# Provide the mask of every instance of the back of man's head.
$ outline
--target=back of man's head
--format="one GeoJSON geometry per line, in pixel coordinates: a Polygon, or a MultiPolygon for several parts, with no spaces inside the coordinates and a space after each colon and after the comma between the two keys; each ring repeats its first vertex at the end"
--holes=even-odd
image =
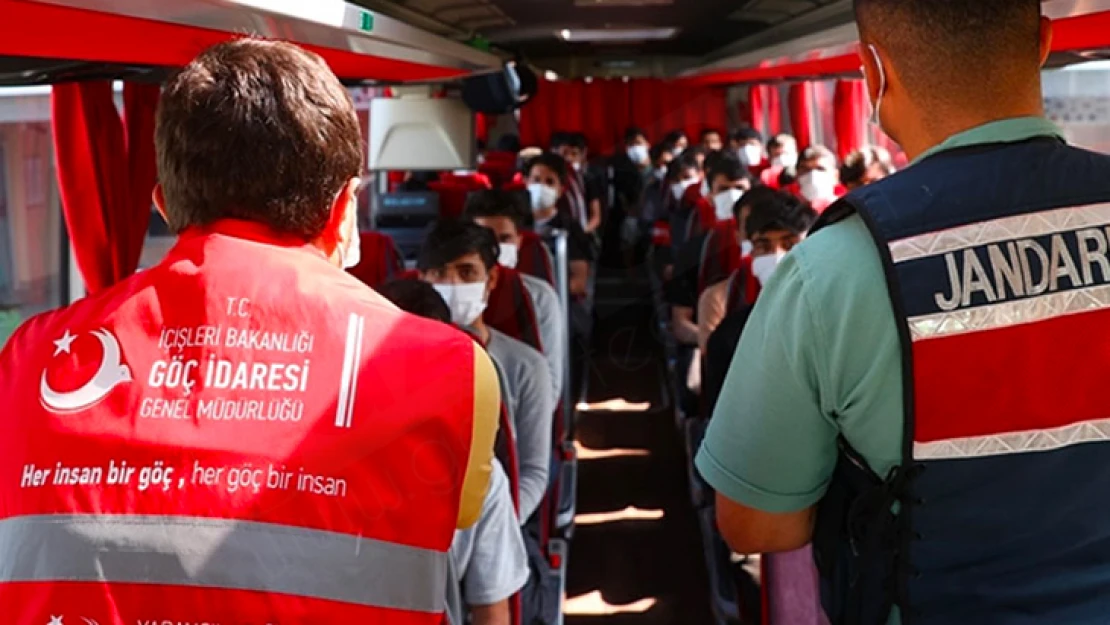
{"type": "Polygon", "coordinates": [[[722,152],[715,152],[714,155],[720,155],[713,158],[712,163],[707,157],[707,178],[711,183],[717,180],[718,177],[727,182],[733,182],[744,179],[748,177],[748,170],[739,160],[736,156],[730,153],[722,152]]]}
{"type": "Polygon", "coordinates": [[[549,152],[545,152],[532,159],[528,160],[524,167],[523,172],[525,176],[529,175],[534,167],[539,166],[543,166],[549,169],[558,176],[560,180],[565,181],[568,175],[568,163],[562,156],[549,152]]]}
{"type": "Polygon", "coordinates": [[[313,241],[323,235],[332,217],[332,206],[347,182],[361,174],[363,153],[358,119],[350,96],[320,57],[289,43],[241,38],[209,48],[166,83],[157,112],[155,141],[160,181],[168,225],[175,232],[229,218],[262,223],[275,231],[313,241]]]}
{"type": "Polygon", "coordinates": [[[745,224],[745,230],[751,239],[764,232],[784,231],[799,235],[807,232],[816,221],[817,215],[810,205],[792,194],[776,190],[760,191],[757,195],[754,189],[750,197],[744,196],[748,203],[740,202],[751,209],[745,224]]]}
{"type": "Polygon", "coordinates": [[[471,221],[463,219],[443,219],[436,222],[424,241],[418,256],[417,267],[423,272],[444,268],[451,263],[470,254],[478,254],[488,272],[496,265],[501,250],[493,232],[471,221]]]}
{"type": "Polygon", "coordinates": [[[531,217],[530,200],[527,195],[515,191],[495,190],[485,190],[472,193],[468,196],[464,211],[464,217],[470,220],[482,218],[504,217],[513,221],[519,232],[527,228],[527,220],[531,217]]]}
{"type": "Polygon", "coordinates": [[[419,316],[439,321],[446,324],[451,324],[451,312],[449,307],[432,285],[424,281],[413,279],[400,279],[389,282],[377,289],[380,294],[403,311],[419,316]]]}
{"type": "Polygon", "coordinates": [[[854,0],[863,45],[877,46],[888,55],[907,90],[914,96],[940,102],[948,100],[965,101],[970,98],[990,98],[1013,87],[1015,80],[1030,80],[1039,76],[1040,58],[1040,0],[854,0]]]}

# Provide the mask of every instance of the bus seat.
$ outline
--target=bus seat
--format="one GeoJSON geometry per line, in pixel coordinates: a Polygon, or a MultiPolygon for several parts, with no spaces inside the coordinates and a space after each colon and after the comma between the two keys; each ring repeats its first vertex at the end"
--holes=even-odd
{"type": "Polygon", "coordinates": [[[361,258],[360,263],[347,271],[372,288],[376,288],[400,276],[404,270],[404,262],[401,254],[391,237],[385,234],[374,231],[361,232],[360,238],[361,258]]]}
{"type": "Polygon", "coordinates": [[[428,183],[428,188],[439,196],[440,204],[440,217],[450,219],[457,218],[462,216],[468,196],[474,189],[467,185],[455,181],[445,182],[441,180],[428,183]]]}
{"type": "Polygon", "coordinates": [[[522,237],[517,267],[518,271],[544,280],[554,287],[556,285],[553,259],[550,252],[540,236],[532,231],[525,231],[521,233],[522,237]]]}
{"type": "Polygon", "coordinates": [[[698,293],[702,293],[707,287],[727,279],[739,268],[742,257],[741,247],[737,240],[735,219],[716,223],[709,231],[703,243],[699,268],[698,283],[698,293]]]}
{"type": "Polygon", "coordinates": [[[479,172],[462,173],[444,172],[440,176],[440,182],[449,184],[453,184],[467,188],[468,191],[488,190],[493,188],[490,180],[488,176],[479,172]]]}
{"type": "Polygon", "coordinates": [[[754,304],[761,290],[761,284],[751,271],[752,258],[741,259],[739,266],[728,279],[729,281],[726,312],[730,314],[743,308],[754,304]]]}
{"type": "MultiPolygon", "coordinates": [[[[515,512],[519,518],[520,494],[520,470],[514,422],[506,404],[502,401],[500,408],[498,433],[495,442],[494,450],[495,456],[505,470],[509,480],[509,486],[515,512]]],[[[521,593],[517,592],[510,599],[510,625],[522,625],[523,618],[522,601],[521,593]]],[[[503,398],[507,391],[504,384],[505,378],[498,367],[497,362],[493,361],[494,366],[497,370],[503,398]]]]}
{"type": "Polygon", "coordinates": [[[537,316],[529,294],[518,271],[499,265],[499,277],[496,287],[491,291],[486,309],[483,315],[484,321],[493,328],[534,348],[542,353],[543,349],[537,316]]]}
{"type": "Polygon", "coordinates": [[[479,172],[487,177],[494,188],[503,188],[506,184],[511,182],[517,171],[517,154],[510,152],[490,152],[486,154],[484,163],[479,168],[479,172]]]}
{"type": "Polygon", "coordinates": [[[740,616],[740,608],[730,550],[716,530],[716,506],[708,506],[697,511],[698,523],[702,539],[703,549],[709,580],[709,591],[714,622],[723,624],[739,622],[740,616]]]}

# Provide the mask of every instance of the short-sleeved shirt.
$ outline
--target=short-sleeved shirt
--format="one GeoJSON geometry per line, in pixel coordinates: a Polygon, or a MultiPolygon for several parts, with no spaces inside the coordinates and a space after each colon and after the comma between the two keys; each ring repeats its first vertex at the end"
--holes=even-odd
{"type": "MultiPolygon", "coordinates": [[[[784,258],[759,299],[744,331],[696,464],[703,477],[721,494],[746,506],[772,513],[787,513],[811,507],[822,498],[830,482],[838,453],[837,438],[841,434],[880,476],[899,463],[903,430],[901,349],[881,262],[873,239],[859,215],[854,216],[811,235],[784,258]]],[[[1031,117],[997,121],[954,136],[917,159],[947,150],[974,145],[1023,141],[1042,136],[1062,136],[1056,127],[1042,118],[1031,117]]]]}
{"type": "Polygon", "coordinates": [[[578,261],[593,262],[597,256],[596,250],[590,237],[584,230],[579,222],[570,216],[566,210],[561,208],[556,214],[552,220],[535,229],[542,236],[548,236],[551,231],[558,228],[568,232],[567,246],[568,261],[578,261]]]}
{"type": "Polygon", "coordinates": [[[521,590],[529,578],[527,554],[509,490],[509,482],[503,468],[495,460],[488,491],[477,524],[470,529],[457,531],[449,551],[452,568],[456,578],[448,582],[459,586],[448,589],[448,612],[453,624],[464,624],[462,603],[471,607],[492,605],[507,599],[521,590]]]}

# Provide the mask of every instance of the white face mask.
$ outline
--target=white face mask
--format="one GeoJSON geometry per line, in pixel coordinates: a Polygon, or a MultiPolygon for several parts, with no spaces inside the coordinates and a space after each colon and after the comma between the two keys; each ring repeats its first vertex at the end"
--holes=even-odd
{"type": "Polygon", "coordinates": [[[729,189],[716,194],[714,197],[715,214],[718,221],[726,221],[734,218],[734,206],[744,195],[743,191],[736,189],[729,189]]]}
{"type": "Polygon", "coordinates": [[[773,158],[772,161],[772,165],[776,167],[780,167],[789,169],[795,167],[798,161],[798,154],[795,152],[785,152],[780,155],[773,158]]]}
{"type": "Polygon", "coordinates": [[[741,248],[742,256],[750,256],[753,250],[753,244],[748,240],[743,240],[741,243],[741,248]]]}
{"type": "Polygon", "coordinates": [[[559,197],[556,189],[550,186],[540,183],[533,183],[528,185],[528,190],[531,196],[532,208],[534,212],[537,212],[549,209],[557,203],[559,197]]]}
{"type": "MultiPolygon", "coordinates": [[[[339,248],[339,253],[341,265],[344,270],[350,269],[359,265],[361,261],[361,239],[357,219],[357,212],[352,231],[345,244],[339,248]]],[[[356,206],[352,204],[348,210],[357,211],[356,206]]]]}
{"type": "Polygon", "coordinates": [[[776,270],[779,264],[786,254],[781,251],[777,253],[755,257],[752,262],[752,272],[759,281],[761,285],[766,285],[776,270]]]}
{"type": "Polygon", "coordinates": [[[649,160],[650,156],[649,150],[645,145],[640,144],[627,147],[627,154],[630,160],[635,164],[639,165],[644,163],[649,160]]]}
{"type": "Polygon", "coordinates": [[[514,268],[517,266],[519,258],[519,249],[516,244],[508,243],[501,243],[499,257],[498,261],[500,265],[510,268],[514,268]]]}
{"type": "Polygon", "coordinates": [[[486,296],[486,283],[467,283],[465,284],[433,284],[435,289],[447,304],[451,312],[452,323],[463,326],[472,326],[481,316],[487,307],[486,296]]]}
{"type": "Polygon", "coordinates": [[[738,150],[738,156],[742,164],[748,167],[752,167],[760,164],[763,159],[763,151],[762,146],[753,144],[746,144],[738,150]]]}
{"type": "Polygon", "coordinates": [[[709,184],[707,180],[703,180],[701,184],[701,190],[700,192],[703,197],[707,197],[709,194],[711,189],[709,184]]]}
{"type": "Polygon", "coordinates": [[[654,170],[653,174],[656,180],[661,181],[665,179],[667,172],[667,167],[662,167],[654,170]]]}
{"type": "Polygon", "coordinates": [[[832,172],[821,170],[812,170],[798,177],[797,181],[799,185],[802,195],[808,200],[812,202],[818,200],[829,199],[835,194],[836,180],[832,172]]]}
{"type": "Polygon", "coordinates": [[[685,150],[685,148],[677,145],[673,148],[672,153],[675,158],[678,158],[685,150]]]}
{"type": "Polygon", "coordinates": [[[575,161],[571,163],[572,168],[577,172],[581,171],[583,166],[581,162],[575,161]]]}
{"type": "Polygon", "coordinates": [[[699,182],[697,178],[693,178],[677,183],[671,185],[671,190],[675,200],[681,200],[688,188],[699,182]]]}
{"type": "MultiPolygon", "coordinates": [[[[874,45],[869,44],[868,48],[873,56],[878,70],[880,83],[877,98],[875,102],[871,104],[872,112],[869,118],[870,123],[881,129],[881,105],[887,86],[885,71],[882,61],[874,45]]],[[[865,79],[867,83],[867,72],[863,72],[865,79]]],[[[868,82],[868,94],[870,94],[870,87],[868,82]]]]}

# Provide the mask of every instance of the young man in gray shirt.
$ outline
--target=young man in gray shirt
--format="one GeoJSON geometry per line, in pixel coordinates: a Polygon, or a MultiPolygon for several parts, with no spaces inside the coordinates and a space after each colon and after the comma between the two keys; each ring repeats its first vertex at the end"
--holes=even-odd
{"type": "Polygon", "coordinates": [[[498,277],[497,260],[500,250],[492,232],[470,221],[444,220],[437,223],[426,239],[418,260],[418,266],[423,280],[432,284],[451,310],[452,322],[471,331],[486,348],[502,374],[506,395],[503,399],[512,417],[518,449],[520,481],[520,519],[525,522],[536,511],[547,491],[552,449],[552,432],[555,403],[549,365],[538,351],[487,326],[481,317],[498,277]]]}

